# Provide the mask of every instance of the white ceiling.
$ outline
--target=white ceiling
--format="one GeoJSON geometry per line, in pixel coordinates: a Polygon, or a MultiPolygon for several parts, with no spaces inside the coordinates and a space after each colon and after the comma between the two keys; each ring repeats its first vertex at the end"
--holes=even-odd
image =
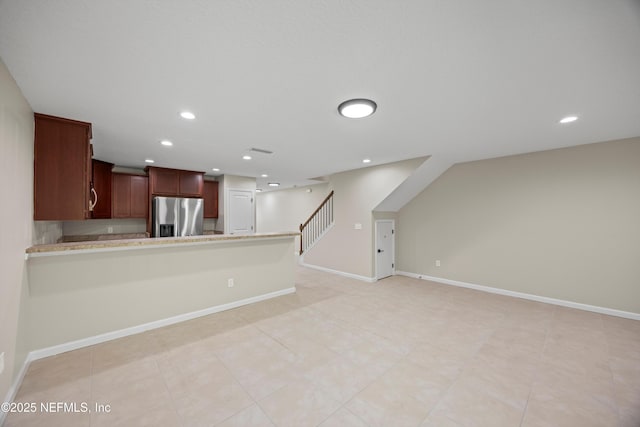
{"type": "Polygon", "coordinates": [[[155,159],[155,165],[211,172],[214,166],[229,174],[258,177],[259,188],[272,179],[286,186],[309,184],[311,178],[365,166],[360,161],[367,156],[373,165],[420,156],[448,159],[452,163],[635,136],[640,136],[640,0],[439,0],[405,1],[371,0],[225,0],[0,0],[0,55],[36,112],[93,122],[95,157],[123,166],[145,167],[144,158],[155,159]],[[345,119],[337,114],[337,104],[353,97],[367,97],[379,103],[377,113],[366,119],[345,119]],[[272,155],[255,153],[251,162],[240,158],[252,146],[273,151],[272,155]],[[572,113],[581,118],[570,125],[560,125],[557,120],[572,113]],[[186,108],[198,117],[188,123],[177,114],[186,108]],[[158,144],[165,137],[176,144],[169,149],[158,144]]]}

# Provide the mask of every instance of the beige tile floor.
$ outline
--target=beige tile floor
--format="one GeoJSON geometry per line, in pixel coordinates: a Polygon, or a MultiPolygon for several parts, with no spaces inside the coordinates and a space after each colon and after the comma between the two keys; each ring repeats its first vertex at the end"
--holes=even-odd
{"type": "Polygon", "coordinates": [[[111,412],[9,414],[5,427],[22,426],[341,426],[523,426],[603,426],[640,427],[640,322],[415,280],[397,275],[372,285],[300,267],[296,276],[298,293],[45,359],[32,363],[16,398],[20,402],[69,402],[110,405],[111,412]]]}

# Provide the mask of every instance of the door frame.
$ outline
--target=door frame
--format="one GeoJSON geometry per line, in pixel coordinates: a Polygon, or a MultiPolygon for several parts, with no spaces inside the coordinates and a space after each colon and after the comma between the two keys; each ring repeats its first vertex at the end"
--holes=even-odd
{"type": "Polygon", "coordinates": [[[256,199],[254,190],[238,188],[228,188],[225,193],[226,198],[224,202],[224,213],[225,217],[224,222],[224,234],[230,234],[230,210],[231,192],[237,191],[238,192],[247,192],[251,193],[252,204],[251,215],[251,224],[252,230],[250,234],[256,234],[256,199]]]}
{"type": "Polygon", "coordinates": [[[374,231],[374,247],[375,277],[376,281],[380,280],[379,273],[378,259],[377,255],[378,243],[378,225],[381,223],[390,223],[392,230],[391,248],[392,270],[392,275],[395,275],[396,270],[395,267],[395,231],[396,227],[395,224],[395,220],[391,219],[384,219],[380,220],[375,220],[374,231]]]}

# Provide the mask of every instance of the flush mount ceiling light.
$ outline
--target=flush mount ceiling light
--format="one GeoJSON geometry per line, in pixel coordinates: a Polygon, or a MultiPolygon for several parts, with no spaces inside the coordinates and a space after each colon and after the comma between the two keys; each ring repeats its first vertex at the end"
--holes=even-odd
{"type": "Polygon", "coordinates": [[[195,119],[195,115],[191,112],[187,111],[184,111],[180,113],[180,116],[185,119],[189,120],[193,120],[195,119]]]}
{"type": "Polygon", "coordinates": [[[217,172],[221,171],[220,170],[219,168],[213,168],[212,171],[217,172]]]}
{"type": "Polygon", "coordinates": [[[154,163],[154,160],[150,159],[145,159],[145,162],[148,163],[154,163]]]}
{"type": "Polygon", "coordinates": [[[261,177],[264,178],[268,177],[268,174],[261,174],[261,177]]]}
{"type": "Polygon", "coordinates": [[[252,157],[248,155],[245,155],[241,158],[244,160],[251,160],[252,158],[252,157]]]}
{"type": "Polygon", "coordinates": [[[345,101],[338,106],[338,110],[341,115],[348,118],[363,118],[372,115],[376,111],[377,105],[374,101],[367,99],[353,99],[345,101]]]}
{"type": "Polygon", "coordinates": [[[362,160],[362,163],[370,163],[371,161],[371,159],[367,158],[366,158],[362,160]]]}
{"type": "Polygon", "coordinates": [[[576,116],[569,116],[562,118],[559,122],[562,124],[570,123],[575,121],[579,118],[576,116]]]}
{"type": "Polygon", "coordinates": [[[171,146],[174,144],[171,141],[167,140],[162,140],[160,143],[164,146],[171,146]]]}
{"type": "Polygon", "coordinates": [[[256,192],[262,192],[262,189],[258,188],[257,187],[256,192]]]}
{"type": "Polygon", "coordinates": [[[272,182],[268,183],[268,186],[272,187],[276,187],[280,186],[280,183],[275,182],[272,182]]]}

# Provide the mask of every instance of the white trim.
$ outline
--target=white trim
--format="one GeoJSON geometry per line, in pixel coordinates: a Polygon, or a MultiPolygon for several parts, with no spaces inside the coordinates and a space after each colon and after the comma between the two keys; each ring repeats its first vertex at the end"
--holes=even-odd
{"type": "Polygon", "coordinates": [[[30,352],[31,360],[36,360],[69,351],[128,336],[174,324],[215,313],[239,307],[245,305],[293,293],[296,291],[295,287],[289,288],[245,299],[179,315],[139,325],[78,340],[30,352]]]}
{"type": "MultiPolygon", "coordinates": [[[[28,355],[20,370],[15,380],[9,389],[5,398],[2,402],[13,402],[18,391],[22,383],[28,368],[31,362],[30,355],[28,355]]],[[[0,411],[0,426],[2,426],[6,418],[7,412],[0,411]]]]}
{"type": "Polygon", "coordinates": [[[375,277],[377,281],[383,278],[379,277],[377,252],[378,242],[378,223],[391,223],[392,233],[391,245],[392,259],[392,266],[391,275],[395,275],[395,220],[391,219],[382,219],[380,220],[375,220],[374,225],[374,244],[373,251],[374,249],[375,271],[375,277]]]}
{"type": "MultiPolygon", "coordinates": [[[[28,354],[18,375],[9,390],[3,402],[13,402],[17,392],[22,383],[27,370],[32,361],[89,346],[159,328],[238,307],[289,294],[296,292],[296,288],[293,287],[224,304],[171,317],[123,329],[102,334],[42,349],[32,351],[28,354]]],[[[1,427],[7,414],[0,410],[0,425],[1,427]]]]}
{"type": "Polygon", "coordinates": [[[408,272],[402,271],[396,271],[396,274],[427,281],[431,281],[454,286],[472,289],[490,293],[525,299],[550,304],[608,315],[636,320],[640,320],[640,313],[636,313],[603,307],[590,305],[571,301],[558,299],[513,291],[492,287],[453,280],[408,272]]]}
{"type": "MultiPolygon", "coordinates": [[[[316,245],[321,239],[323,237],[327,234],[329,230],[331,230],[334,226],[335,225],[335,221],[334,221],[329,224],[325,230],[321,233],[316,238],[306,250],[304,250],[303,255],[306,253],[316,245]]],[[[302,232],[300,232],[300,240],[302,237],[302,232]]]]}
{"type": "Polygon", "coordinates": [[[301,260],[300,265],[310,268],[342,276],[370,283],[374,283],[378,280],[374,277],[369,277],[355,274],[336,270],[331,269],[324,267],[308,264],[301,260]]]}

